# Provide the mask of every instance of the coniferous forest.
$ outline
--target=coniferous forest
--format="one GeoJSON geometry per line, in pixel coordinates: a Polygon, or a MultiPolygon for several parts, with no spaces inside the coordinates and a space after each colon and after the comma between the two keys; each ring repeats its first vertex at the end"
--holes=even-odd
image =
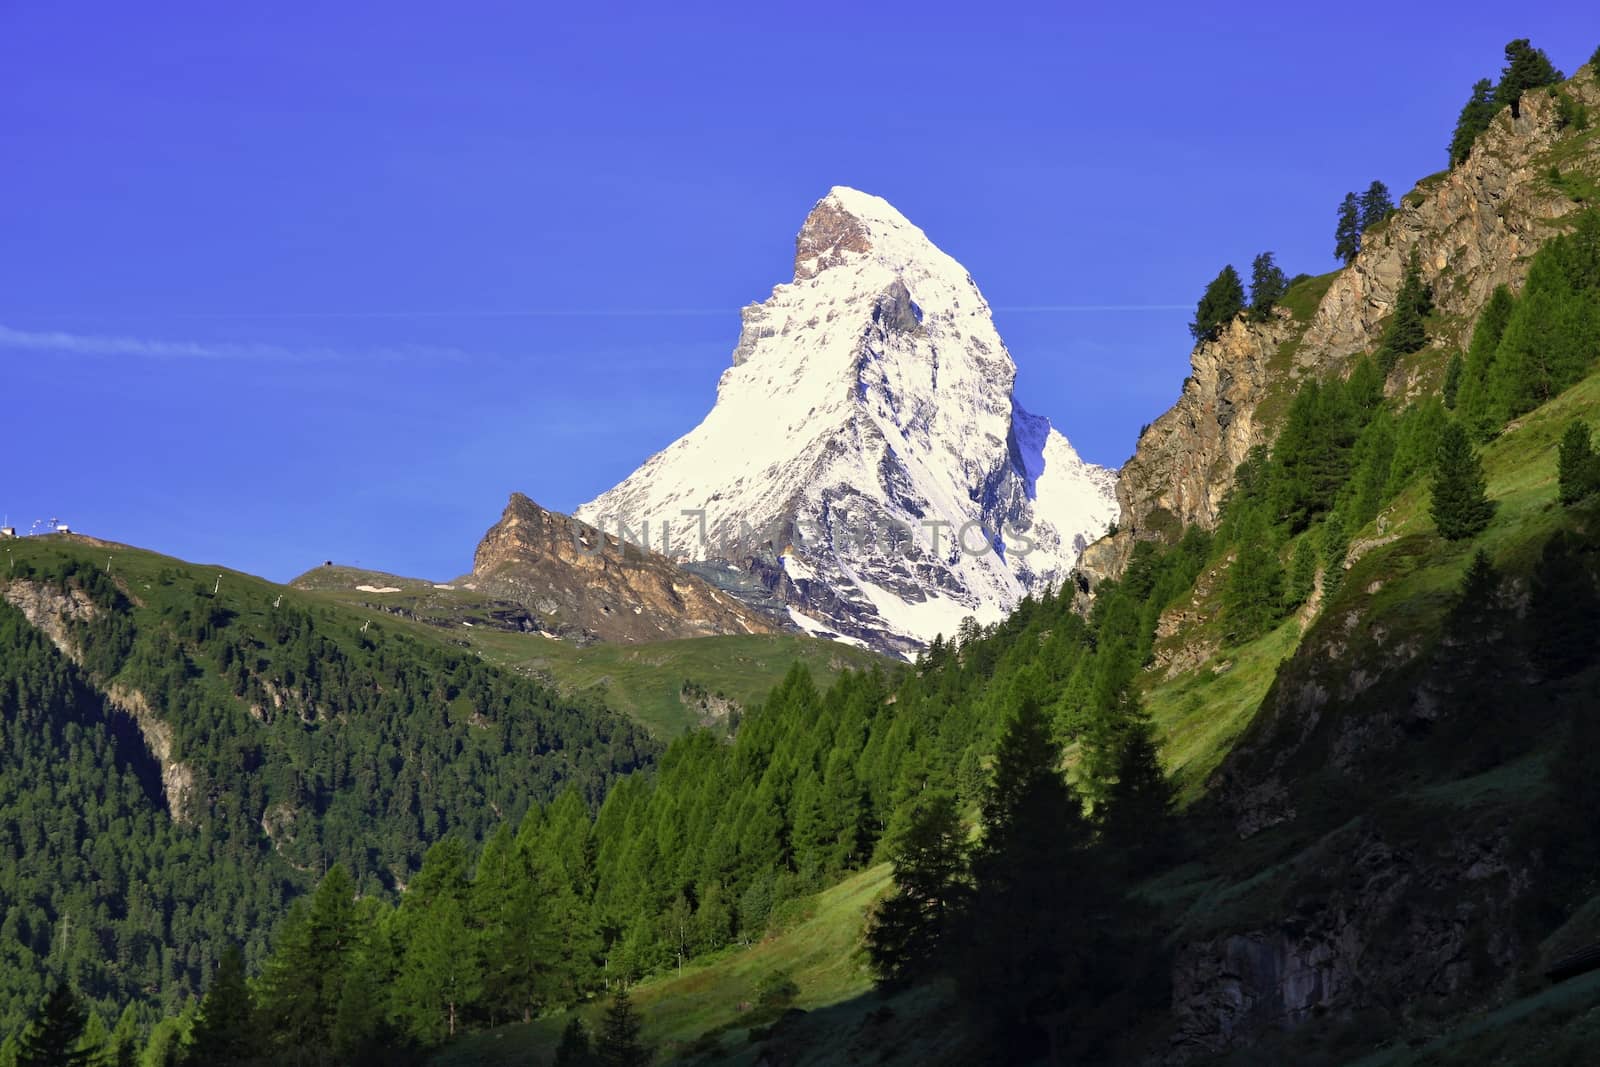
{"type": "MultiPolygon", "coordinates": [[[[850,964],[870,971],[881,1024],[908,991],[935,990],[954,1006],[975,1063],[1140,1063],[1149,1020],[1176,1008],[1178,928],[1188,922],[1224,946],[1261,937],[1261,910],[1304,928],[1343,891],[1338,872],[1303,858],[1352,855],[1424,870],[1455,829],[1441,811],[1470,824],[1473,880],[1501,885],[1504,910],[1454,911],[1451,999],[1407,996],[1348,1023],[1433,1037],[1502,996],[1530,994],[1572,930],[1600,933],[1600,786],[1592,762],[1600,737],[1600,461],[1587,389],[1600,369],[1600,209],[1584,205],[1528,259],[1525,283],[1496,288],[1468,322],[1444,323],[1419,254],[1406,257],[1376,339],[1333,373],[1297,375],[1282,391],[1273,434],[1232,469],[1210,530],[1196,523],[1132,537],[1113,578],[1071,577],[986,626],[970,619],[914,656],[819,683],[799,664],[755,707],[663,741],[607,706],[603,689],[576,691],[485,658],[469,641],[290,589],[99,543],[30,545],[7,563],[0,612],[0,1067],[421,1064],[485,1032],[569,1013],[551,1062],[569,1067],[652,1064],[640,986],[783,936],[831,889],[878,865],[891,880],[859,917],[850,964]],[[1266,678],[1212,762],[1178,762],[1207,684],[1231,685],[1251,670],[1266,678]],[[1185,671],[1202,676],[1181,710],[1158,725],[1156,690],[1185,671]],[[1506,810],[1484,830],[1485,796],[1506,810]]],[[[1289,278],[1262,252],[1246,287],[1231,265],[1206,287],[1190,330],[1202,347],[1288,319],[1319,279],[1289,278]]],[[[1449,149],[1460,167],[1498,116],[1561,80],[1545,56],[1522,39],[1508,44],[1501,81],[1475,84],[1449,149]]],[[[1337,256],[1350,264],[1397,210],[1381,181],[1341,205],[1337,256]]],[[[752,1044],[795,1024],[796,983],[775,971],[754,992],[752,1044]]],[[[1397,944],[1430,922],[1421,904],[1384,928],[1397,944]]],[[[1437,877],[1404,901],[1469,900],[1437,877]]]]}

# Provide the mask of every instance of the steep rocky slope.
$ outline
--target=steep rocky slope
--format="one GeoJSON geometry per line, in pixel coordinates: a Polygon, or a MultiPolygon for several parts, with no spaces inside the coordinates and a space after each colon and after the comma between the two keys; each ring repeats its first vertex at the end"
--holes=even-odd
{"type": "Polygon", "coordinates": [[[546,632],[582,639],[633,642],[727,634],[762,634],[785,628],[654,552],[623,541],[575,519],[543,509],[521,493],[513,493],[500,520],[486,534],[475,554],[473,571],[456,583],[465,588],[521,604],[541,618],[546,632]]]}
{"type": "MultiPolygon", "coordinates": [[[[1117,479],[1118,532],[1085,549],[1079,570],[1091,581],[1121,573],[1137,540],[1169,539],[1188,523],[1211,529],[1239,464],[1254,445],[1270,443],[1294,385],[1308,376],[1345,375],[1358,355],[1376,348],[1410,255],[1415,250],[1437,306],[1432,347],[1401,363],[1389,382],[1390,392],[1412,393],[1442,373],[1446,350],[1464,349],[1477,311],[1498,284],[1520,285],[1532,252],[1560,230],[1560,220],[1583,206],[1549,174],[1553,164],[1566,174],[1592,174],[1600,162],[1600,150],[1591,138],[1579,152],[1567,151],[1575,132],[1563,126],[1555,97],[1540,90],[1526,95],[1517,116],[1503,109],[1462,165],[1425,179],[1402,198],[1395,215],[1366,234],[1355,261],[1333,275],[1304,283],[1291,295],[1316,304],[1306,317],[1282,306],[1267,323],[1238,318],[1214,339],[1198,343],[1191,357],[1192,371],[1176,404],[1146,429],[1117,479]]],[[[1561,88],[1562,92],[1600,111],[1600,85],[1586,68],[1561,88]]]]}
{"type": "Polygon", "coordinates": [[[681,560],[726,560],[789,606],[793,623],[813,633],[841,635],[900,652],[956,630],[965,616],[995,622],[1027,592],[1062,581],[1086,541],[1102,533],[1112,515],[1111,473],[1083,462],[1047,420],[1024,411],[1011,396],[1016,370],[971,276],[886,201],[851,189],[835,188],[812,209],[798,235],[793,281],[743,311],[743,330],[711,411],[697,428],[649,460],[624,482],[578,510],[578,518],[681,560]]]}

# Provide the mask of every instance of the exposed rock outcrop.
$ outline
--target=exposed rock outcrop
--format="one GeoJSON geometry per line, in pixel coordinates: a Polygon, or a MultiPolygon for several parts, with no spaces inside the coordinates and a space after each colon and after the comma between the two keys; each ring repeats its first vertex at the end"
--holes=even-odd
{"type": "Polygon", "coordinates": [[[521,604],[566,634],[608,641],[630,642],[729,634],[771,633],[778,629],[770,620],[662,556],[599,531],[575,519],[543,509],[521,493],[513,493],[500,521],[488,531],[476,551],[472,573],[458,581],[459,585],[521,604]]]}
{"type": "MultiPolygon", "coordinates": [[[[172,756],[173,733],[170,725],[163,721],[140,692],[112,685],[103,690],[112,707],[133,720],[148,750],[160,766],[163,791],[168,811],[175,822],[192,822],[191,803],[196,794],[193,769],[172,756]]],[[[72,637],[71,623],[93,621],[99,610],[87,594],[76,588],[63,589],[47,583],[13,578],[4,585],[4,599],[20,610],[29,623],[46,635],[61,652],[76,663],[82,663],[81,651],[72,637]]]]}
{"type": "MultiPolygon", "coordinates": [[[[1553,96],[1541,91],[1526,94],[1517,117],[1503,109],[1461,166],[1423,180],[1403,197],[1394,215],[1365,235],[1357,259],[1333,277],[1309,321],[1299,322],[1284,308],[1265,323],[1238,318],[1215,338],[1198,343],[1191,356],[1192,371],[1176,404],[1147,428],[1118,477],[1119,532],[1086,548],[1078,566],[1091,582],[1122,573],[1137,540],[1167,540],[1188,524],[1213,528],[1237,466],[1254,445],[1270,443],[1291,392],[1306,377],[1346,374],[1358,356],[1377,347],[1411,253],[1417,251],[1424,280],[1432,286],[1440,327],[1432,342],[1441,357],[1398,369],[1389,382],[1390,391],[1409,394],[1443,363],[1442,350],[1465,348],[1477,311],[1497,285],[1519,286],[1525,278],[1530,255],[1561,230],[1561,219],[1583,207],[1551,182],[1543,155],[1564,133],[1553,96]]],[[[1562,86],[1562,92],[1600,110],[1600,83],[1586,70],[1562,86]]],[[[1565,161],[1564,167],[1594,167],[1595,159],[1565,161]]]]}

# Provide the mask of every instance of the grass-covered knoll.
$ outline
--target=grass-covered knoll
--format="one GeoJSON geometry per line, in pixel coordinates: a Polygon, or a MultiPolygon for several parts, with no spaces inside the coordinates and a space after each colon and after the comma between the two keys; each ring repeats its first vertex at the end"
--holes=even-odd
{"type": "Polygon", "coordinates": [[[674,738],[685,730],[705,726],[727,726],[729,715],[758,704],[795,664],[803,664],[823,686],[847,669],[895,668],[876,653],[800,634],[732,635],[639,643],[578,643],[524,627],[531,619],[521,607],[492,599],[455,583],[437,583],[339,566],[312,568],[291,584],[339,604],[423,624],[412,631],[421,638],[466,644],[488,661],[549,682],[564,692],[597,701],[636,719],[662,739],[674,738]]]}
{"type": "Polygon", "coordinates": [[[535,635],[478,631],[468,639],[489,660],[517,670],[546,675],[563,691],[592,694],[610,706],[637,719],[659,737],[671,738],[690,728],[728,725],[729,714],[757,705],[794,665],[803,665],[821,685],[830,684],[842,671],[878,668],[893,672],[897,665],[872,652],[804,635],[731,635],[625,645],[603,644],[580,647],[535,635]]]}

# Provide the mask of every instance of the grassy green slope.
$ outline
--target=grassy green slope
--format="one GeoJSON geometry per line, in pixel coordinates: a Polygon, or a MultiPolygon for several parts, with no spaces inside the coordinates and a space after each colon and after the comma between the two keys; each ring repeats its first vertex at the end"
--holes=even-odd
{"type": "Polygon", "coordinates": [[[471,623],[491,614],[485,598],[471,591],[387,574],[326,566],[308,572],[293,583],[314,597],[362,611],[394,614],[420,637],[466,643],[491,663],[524,673],[545,676],[564,692],[589,692],[616,710],[635,718],[661,738],[670,738],[691,727],[719,724],[730,704],[746,709],[762,699],[795,663],[803,663],[823,688],[842,671],[890,665],[878,654],[800,634],[714,636],[637,644],[599,644],[583,647],[536,633],[520,632],[471,623]],[[356,590],[357,584],[394,592],[356,590]]]}
{"type": "MultiPolygon", "coordinates": [[[[853,1000],[870,991],[871,979],[856,951],[867,907],[889,886],[889,867],[881,865],[859,873],[808,901],[805,912],[782,932],[754,945],[732,947],[683,969],[642,982],[630,991],[645,1020],[644,1040],[671,1056],[716,1049],[735,1057],[748,1043],[750,1028],[770,1024],[774,1016],[754,1010],[757,982],[778,970],[787,971],[799,987],[798,1008],[811,1011],[853,1000]]],[[[513,1065],[547,1061],[568,1018],[565,1013],[472,1036],[442,1051],[432,1062],[438,1067],[513,1065]]],[[[604,1005],[592,1003],[578,1012],[592,1026],[597,1023],[604,1005]]]]}
{"type": "MultiPolygon", "coordinates": [[[[859,937],[864,907],[888,885],[881,866],[822,894],[805,922],[753,949],[731,951],[676,975],[655,978],[637,987],[651,1040],[690,1063],[704,1057],[719,1063],[754,1062],[763,1046],[751,1044],[737,1008],[768,969],[789,968],[800,981],[805,1020],[785,1026],[805,1048],[804,1063],[852,1062],[851,1042],[879,1028],[872,1055],[887,1062],[917,1062],[904,1043],[929,1032],[959,1044],[947,996],[934,989],[889,1001],[890,1011],[873,1016],[879,1000],[860,997],[868,983],[850,954],[859,937]],[[884,1025],[906,1025],[906,1033],[888,1037],[884,1025]]],[[[1563,515],[1555,499],[1555,448],[1570,418],[1600,413],[1599,373],[1519,421],[1483,450],[1491,497],[1499,504],[1492,526],[1471,545],[1449,544],[1433,535],[1426,484],[1415,484],[1395,501],[1377,524],[1356,532],[1355,543],[1369,542],[1329,611],[1359,610],[1364,619],[1399,633],[1435,630],[1475,546],[1485,546],[1508,572],[1524,572],[1563,515]]],[[[1199,666],[1168,679],[1151,675],[1144,697],[1162,736],[1163,757],[1192,801],[1253,720],[1284,662],[1292,660],[1304,635],[1316,630],[1295,616],[1249,644],[1219,647],[1199,666]]],[[[1280,912],[1286,894],[1343,854],[1349,827],[1284,830],[1230,845],[1224,854],[1168,872],[1146,890],[1188,937],[1244,928],[1280,912]]],[[[1538,1048],[1553,1059],[1517,1051],[1507,1063],[1581,1062],[1563,1057],[1593,1039],[1600,982],[1587,980],[1511,1001],[1478,1023],[1432,1037],[1430,1043],[1361,1061],[1371,1065],[1483,1063],[1482,1055],[1538,1048]]],[[[1537,748],[1514,762],[1463,778],[1450,768],[1422,769],[1400,784],[1379,818],[1410,818],[1420,834],[1435,817],[1490,826],[1537,799],[1544,789],[1550,751],[1537,748]]],[[[441,1056],[440,1064],[523,1062],[515,1057],[548,1050],[565,1019],[552,1018],[533,1025],[481,1035],[441,1056]]],[[[1215,613],[1202,610],[1195,631],[1213,624],[1215,613]]],[[[923,1063],[940,1059],[923,1048],[923,1063]]]]}

